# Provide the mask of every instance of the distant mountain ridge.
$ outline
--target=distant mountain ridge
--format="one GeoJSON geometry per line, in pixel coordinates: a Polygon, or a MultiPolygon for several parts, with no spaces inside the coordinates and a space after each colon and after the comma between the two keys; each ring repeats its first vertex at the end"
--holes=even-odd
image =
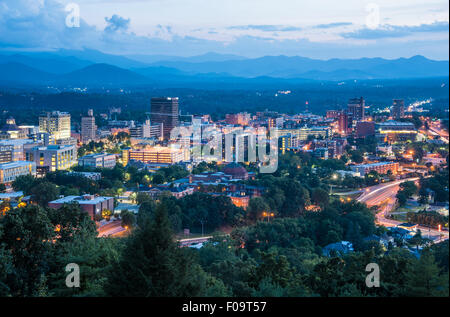
{"type": "Polygon", "coordinates": [[[268,56],[257,58],[247,58],[235,55],[224,55],[213,53],[190,57],[139,55],[139,62],[129,57],[107,54],[92,50],[75,51],[62,50],[54,52],[0,54],[0,83],[18,83],[30,85],[79,85],[112,86],[125,85],[129,86],[156,83],[174,83],[205,82],[212,80],[216,82],[256,83],[282,82],[309,80],[331,81],[379,79],[399,79],[449,76],[449,62],[430,60],[422,56],[389,60],[380,58],[342,59],[319,60],[296,56],[268,56]]]}

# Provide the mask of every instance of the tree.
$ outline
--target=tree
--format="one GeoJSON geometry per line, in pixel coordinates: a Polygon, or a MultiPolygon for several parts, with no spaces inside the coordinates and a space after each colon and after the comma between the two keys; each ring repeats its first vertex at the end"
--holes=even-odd
{"type": "Polygon", "coordinates": [[[112,212],[111,211],[107,209],[103,209],[101,212],[101,214],[102,218],[108,221],[109,221],[112,215],[112,212]]]}
{"type": "Polygon", "coordinates": [[[110,272],[106,289],[109,295],[116,296],[197,296],[203,292],[202,286],[197,279],[202,271],[200,267],[195,264],[189,250],[179,248],[173,239],[173,235],[166,208],[163,204],[158,204],[152,219],[147,219],[142,228],[137,228],[129,239],[118,263],[114,264],[110,272]]]}
{"type": "Polygon", "coordinates": [[[127,228],[132,228],[135,226],[136,220],[136,216],[131,212],[127,210],[122,210],[121,213],[121,223],[122,227],[127,228]]]}
{"type": "Polygon", "coordinates": [[[263,219],[262,213],[263,215],[263,212],[269,212],[269,207],[262,197],[255,197],[250,199],[248,208],[247,209],[247,217],[251,220],[263,219]]]}
{"type": "Polygon", "coordinates": [[[329,202],[329,197],[328,192],[321,188],[315,188],[312,193],[312,195],[311,197],[313,202],[317,205],[321,206],[322,208],[328,206],[329,202]]]}
{"type": "Polygon", "coordinates": [[[408,274],[407,287],[407,296],[418,296],[422,297],[427,296],[448,296],[448,277],[442,276],[438,273],[440,271],[430,250],[427,249],[422,252],[420,259],[414,265],[409,267],[410,274],[408,274]]]}
{"type": "Polygon", "coordinates": [[[29,195],[31,187],[33,187],[34,184],[36,179],[31,175],[22,175],[17,177],[15,177],[17,178],[13,181],[12,186],[15,191],[23,191],[25,195],[29,195]]]}
{"type": "Polygon", "coordinates": [[[11,263],[6,265],[9,272],[7,282],[9,293],[13,296],[37,296],[45,293],[46,285],[45,276],[48,271],[53,246],[52,241],[55,235],[54,227],[51,222],[45,209],[36,205],[29,205],[23,208],[14,209],[7,213],[4,217],[0,218],[0,225],[3,229],[0,242],[1,241],[3,245],[2,257],[5,257],[5,252],[11,256],[11,263]]]}
{"type": "Polygon", "coordinates": [[[51,201],[57,199],[59,194],[59,190],[56,186],[56,185],[47,181],[43,181],[36,184],[34,184],[32,188],[31,187],[30,192],[33,196],[33,200],[42,206],[47,206],[49,201],[51,201]]]}

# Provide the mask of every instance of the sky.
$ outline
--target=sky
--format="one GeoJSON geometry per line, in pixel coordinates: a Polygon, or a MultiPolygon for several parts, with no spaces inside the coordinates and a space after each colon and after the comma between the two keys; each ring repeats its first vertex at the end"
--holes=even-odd
{"type": "Polygon", "coordinates": [[[449,30],[449,0],[368,0],[193,0],[0,0],[0,51],[45,51],[63,49],[96,49],[107,53],[127,55],[163,55],[192,56],[212,52],[252,57],[271,55],[302,56],[319,59],[372,57],[395,58],[419,55],[438,60],[448,60],[449,30]]]}

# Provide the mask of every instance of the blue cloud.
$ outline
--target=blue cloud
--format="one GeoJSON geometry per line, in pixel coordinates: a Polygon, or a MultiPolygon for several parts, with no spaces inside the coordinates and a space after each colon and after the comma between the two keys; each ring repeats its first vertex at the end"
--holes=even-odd
{"type": "Polygon", "coordinates": [[[313,28],[323,29],[336,28],[334,27],[349,26],[353,24],[350,22],[333,22],[335,23],[321,24],[317,25],[313,28]]]}
{"type": "Polygon", "coordinates": [[[128,28],[130,23],[130,19],[126,19],[117,15],[118,14],[114,14],[111,18],[105,17],[105,21],[107,22],[107,25],[104,31],[113,32],[120,30],[126,31],[128,28]]]}
{"type": "Polygon", "coordinates": [[[362,39],[371,39],[394,38],[404,37],[416,33],[441,32],[449,32],[449,22],[435,22],[431,24],[424,24],[417,26],[403,26],[383,25],[378,28],[374,29],[365,28],[354,31],[355,32],[342,33],[341,36],[345,38],[362,39]]]}
{"type": "Polygon", "coordinates": [[[298,31],[303,29],[300,27],[293,26],[273,25],[240,25],[238,26],[233,26],[226,28],[230,30],[236,29],[234,30],[257,30],[267,32],[272,32],[279,31],[283,32],[290,31],[298,31]]]}

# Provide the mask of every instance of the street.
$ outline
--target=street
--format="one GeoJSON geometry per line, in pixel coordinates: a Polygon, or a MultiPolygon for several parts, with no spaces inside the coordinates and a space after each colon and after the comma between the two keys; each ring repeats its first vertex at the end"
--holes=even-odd
{"type": "MultiPolygon", "coordinates": [[[[399,184],[408,181],[417,181],[419,178],[410,178],[406,179],[387,183],[366,188],[361,196],[356,199],[360,202],[366,203],[368,207],[377,206],[383,206],[382,210],[379,211],[376,216],[376,222],[378,225],[382,225],[386,227],[393,227],[403,223],[392,219],[387,219],[386,217],[394,208],[396,201],[396,195],[400,187],[399,184]]],[[[423,237],[437,238],[433,242],[439,242],[449,238],[449,234],[446,230],[440,232],[436,229],[432,229],[423,226],[419,226],[418,229],[420,229],[423,237]]]]}

